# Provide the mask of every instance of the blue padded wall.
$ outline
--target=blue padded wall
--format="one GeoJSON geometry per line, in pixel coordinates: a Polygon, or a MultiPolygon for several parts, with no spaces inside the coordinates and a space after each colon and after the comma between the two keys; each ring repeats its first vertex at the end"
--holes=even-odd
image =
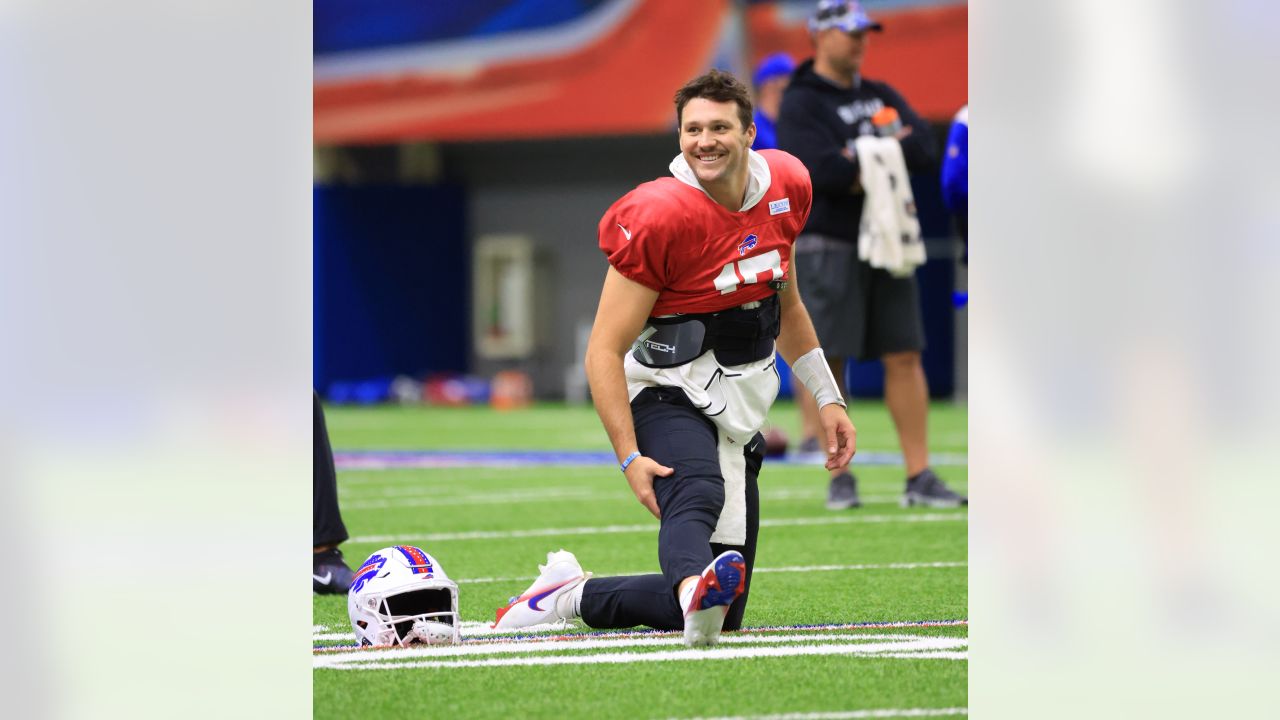
{"type": "Polygon", "coordinates": [[[333,381],[356,381],[440,371],[465,372],[468,352],[469,270],[465,193],[461,187],[446,185],[412,186],[315,186],[314,196],[313,384],[323,395],[333,381]]]}

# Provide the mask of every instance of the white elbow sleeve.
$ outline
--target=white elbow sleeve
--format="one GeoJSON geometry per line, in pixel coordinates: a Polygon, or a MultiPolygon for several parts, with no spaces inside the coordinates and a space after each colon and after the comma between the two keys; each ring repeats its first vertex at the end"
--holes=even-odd
{"type": "Polygon", "coordinates": [[[819,408],[832,403],[847,407],[845,400],[841,396],[838,386],[823,353],[822,349],[818,347],[801,356],[792,366],[793,373],[805,386],[814,397],[819,408]]]}

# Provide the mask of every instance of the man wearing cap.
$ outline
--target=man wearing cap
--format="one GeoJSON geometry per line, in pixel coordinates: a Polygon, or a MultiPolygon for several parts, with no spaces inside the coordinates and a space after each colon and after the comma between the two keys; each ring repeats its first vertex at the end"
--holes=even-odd
{"type": "MultiPolygon", "coordinates": [[[[936,159],[930,129],[891,86],[862,77],[860,70],[871,31],[882,31],[881,24],[870,19],[855,0],[821,0],[808,23],[815,56],[798,66],[784,95],[777,127],[779,147],[800,159],[810,172],[814,191],[813,210],[795,246],[800,291],[835,377],[843,384],[846,358],[881,359],[885,370],[885,400],[896,427],[906,466],[907,479],[903,505],[953,506],[967,504],[967,499],[950,490],[929,468],[927,441],[928,391],[920,355],[925,343],[915,276],[897,277],[858,258],[858,235],[864,200],[855,140],[862,135],[883,134],[898,139],[908,171],[917,173],[933,166],[936,159]],[[878,128],[872,117],[888,107],[897,112],[901,127],[878,128]]],[[[854,477],[845,467],[832,470],[826,507],[834,510],[860,506],[854,477]]],[[[806,439],[818,434],[812,402],[799,393],[806,439]]]]}
{"type": "Polygon", "coordinates": [[[789,83],[791,74],[795,68],[794,60],[786,52],[779,52],[766,57],[757,68],[753,78],[756,101],[754,117],[757,133],[752,148],[757,151],[777,148],[776,124],[784,91],[789,83]]]}

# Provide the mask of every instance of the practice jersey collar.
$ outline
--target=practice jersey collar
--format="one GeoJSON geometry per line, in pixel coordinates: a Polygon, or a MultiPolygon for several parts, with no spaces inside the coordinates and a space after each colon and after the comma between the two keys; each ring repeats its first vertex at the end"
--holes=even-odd
{"type": "MultiPolygon", "coordinates": [[[[748,169],[749,173],[743,206],[738,210],[743,213],[755,206],[765,195],[771,185],[771,173],[767,162],[760,154],[753,150],[748,150],[748,169]]],[[[711,199],[710,195],[701,185],[684,157],[681,153],[675,157],[669,167],[673,176],[682,182],[701,191],[711,199]]]]}

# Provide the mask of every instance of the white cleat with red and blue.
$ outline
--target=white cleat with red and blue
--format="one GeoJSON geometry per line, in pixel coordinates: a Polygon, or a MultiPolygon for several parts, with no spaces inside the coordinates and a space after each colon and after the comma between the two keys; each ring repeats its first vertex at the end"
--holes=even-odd
{"type": "Polygon", "coordinates": [[[704,570],[697,581],[681,596],[681,606],[684,613],[684,643],[690,647],[706,647],[717,643],[730,605],[744,592],[746,571],[743,555],[736,551],[727,551],[714,559],[704,570]]]}
{"type": "Polygon", "coordinates": [[[577,617],[576,609],[572,608],[570,593],[592,575],[584,572],[573,553],[563,550],[547,554],[547,565],[539,565],[540,575],[524,593],[511,599],[506,607],[498,609],[494,623],[491,627],[495,629],[516,629],[556,622],[566,622],[577,617]]]}

